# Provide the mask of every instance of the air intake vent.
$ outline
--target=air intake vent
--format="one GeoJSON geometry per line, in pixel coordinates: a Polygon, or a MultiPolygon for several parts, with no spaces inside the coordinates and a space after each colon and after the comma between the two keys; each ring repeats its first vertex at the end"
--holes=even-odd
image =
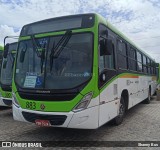
{"type": "Polygon", "coordinates": [[[35,120],[39,119],[42,120],[46,120],[50,121],[51,125],[63,125],[67,117],[66,115],[49,115],[39,114],[26,112],[22,112],[23,115],[26,120],[30,122],[35,123],[35,120]]]}

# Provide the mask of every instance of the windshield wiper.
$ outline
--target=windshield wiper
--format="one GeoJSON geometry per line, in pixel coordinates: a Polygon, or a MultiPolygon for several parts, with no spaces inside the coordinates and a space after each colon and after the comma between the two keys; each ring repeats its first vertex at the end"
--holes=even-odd
{"type": "Polygon", "coordinates": [[[40,48],[37,44],[35,40],[35,39],[34,35],[31,35],[32,43],[34,47],[33,49],[34,49],[38,57],[41,57],[39,50],[40,48]]]}
{"type": "Polygon", "coordinates": [[[42,48],[41,57],[41,73],[42,73],[44,61],[45,59],[45,49],[44,51],[46,44],[47,43],[45,43],[42,48]]]}
{"type": "Polygon", "coordinates": [[[50,72],[52,70],[53,64],[53,60],[54,58],[58,58],[58,57],[65,47],[69,41],[72,35],[72,31],[71,30],[67,31],[66,32],[58,42],[55,47],[55,43],[54,41],[53,46],[51,50],[50,59],[50,72]]]}
{"type": "Polygon", "coordinates": [[[46,42],[43,46],[43,47],[39,45],[38,46],[34,37],[34,35],[31,35],[32,42],[34,47],[33,49],[34,49],[37,55],[37,56],[41,58],[41,74],[43,70],[43,66],[45,58],[45,50],[46,42]],[[41,50],[41,54],[40,52],[41,50]]]}

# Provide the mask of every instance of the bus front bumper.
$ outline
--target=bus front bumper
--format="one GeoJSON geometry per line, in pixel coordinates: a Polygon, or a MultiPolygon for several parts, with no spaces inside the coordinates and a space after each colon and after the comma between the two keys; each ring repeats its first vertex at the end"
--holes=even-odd
{"type": "Polygon", "coordinates": [[[0,106],[4,106],[11,107],[12,105],[12,98],[8,98],[0,97],[0,106]]]}
{"type": "Polygon", "coordinates": [[[14,120],[20,121],[27,122],[35,123],[35,120],[47,120],[50,122],[51,126],[56,127],[74,128],[81,129],[94,129],[98,128],[98,113],[99,107],[97,106],[86,109],[82,111],[78,112],[75,113],[71,111],[69,112],[45,112],[29,110],[23,109],[19,107],[19,108],[13,104],[13,116],[14,120]]]}

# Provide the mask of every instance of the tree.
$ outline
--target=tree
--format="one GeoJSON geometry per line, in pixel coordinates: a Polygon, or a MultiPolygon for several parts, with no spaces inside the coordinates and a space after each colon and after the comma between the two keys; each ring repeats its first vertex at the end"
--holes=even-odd
{"type": "Polygon", "coordinates": [[[4,47],[0,46],[0,50],[3,50],[3,48],[4,47]]]}

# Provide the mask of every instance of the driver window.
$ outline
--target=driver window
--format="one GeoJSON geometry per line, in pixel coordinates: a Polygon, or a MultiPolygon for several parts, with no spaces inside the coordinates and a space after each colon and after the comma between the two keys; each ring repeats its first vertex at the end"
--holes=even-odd
{"type": "MultiPolygon", "coordinates": [[[[101,56],[100,53],[100,46],[99,47],[99,74],[105,69],[113,69],[115,68],[114,61],[114,50],[113,53],[111,55],[107,55],[101,56]]],[[[99,46],[100,44],[100,41],[106,38],[113,39],[113,38],[111,34],[111,30],[110,32],[108,28],[103,25],[99,25],[99,46]],[[108,37],[107,35],[108,33],[108,37]]],[[[114,44],[112,44],[113,46],[113,51],[114,49],[114,44]]]]}

